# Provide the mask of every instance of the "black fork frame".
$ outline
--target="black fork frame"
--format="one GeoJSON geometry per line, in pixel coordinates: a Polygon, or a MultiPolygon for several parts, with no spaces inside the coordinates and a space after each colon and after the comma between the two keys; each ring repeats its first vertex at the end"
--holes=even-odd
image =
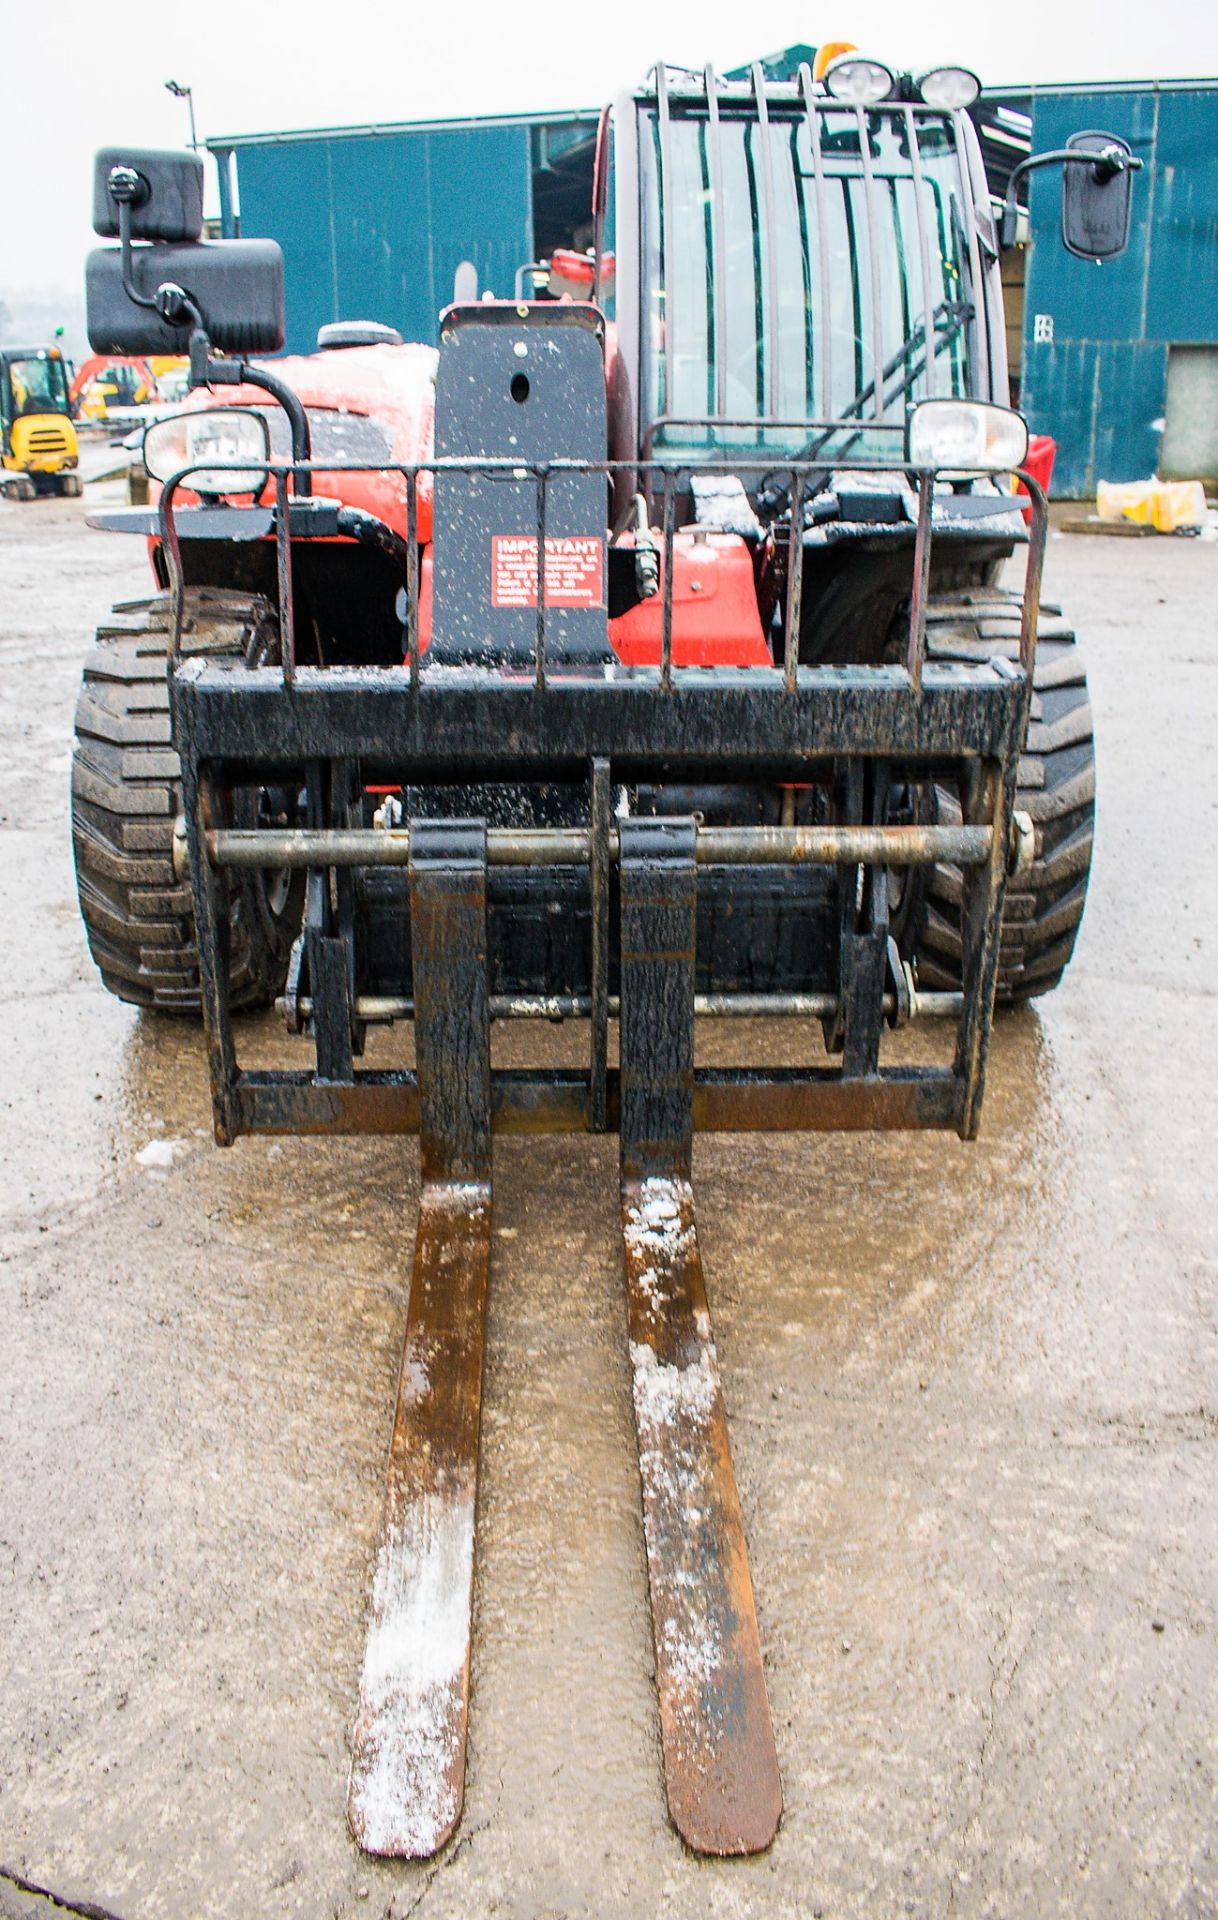
{"type": "MultiPolygon", "coordinates": [[[[835,792],[837,820],[828,828],[733,828],[732,861],[825,862],[841,872],[841,976],[836,1005],[816,1009],[841,1052],[839,1063],[817,1068],[696,1068],[692,1083],[693,1124],[710,1130],[946,1128],[976,1136],[984,1087],[1018,759],[1027,724],[1047,523],[1044,493],[1022,472],[1032,509],[1018,659],[947,665],[927,658],[926,615],[936,475],[892,461],[872,464],[917,489],[908,645],[903,665],[811,668],[798,664],[798,616],[804,559],[803,537],[788,536],[786,656],[771,668],[690,668],[673,665],[673,505],[684,477],[718,463],[436,461],[402,468],[408,503],[406,659],[401,669],[298,666],[290,594],[281,594],[282,663],[274,667],[181,657],[182,571],[173,509],[187,471],[167,482],[159,511],[177,607],[170,696],[182,777],[216,1136],[224,1144],[244,1132],[419,1132],[421,1103],[418,1072],[358,1068],[359,1009],[342,955],[352,938],[348,878],[351,867],[410,862],[410,833],[351,828],[351,799],[364,783],[588,782],[588,829],[488,834],[489,863],[586,865],[590,873],[592,962],[589,1066],[584,1070],[492,1072],[489,1107],[494,1131],[617,1130],[621,1118],[622,1072],[607,1066],[610,869],[622,850],[607,798],[613,785],[705,780],[822,783],[835,792]],[[537,487],[539,587],[534,658],[529,672],[429,666],[419,639],[418,483],[438,470],[506,472],[537,487]],[[658,667],[579,672],[549,662],[543,568],[547,480],[573,470],[623,476],[663,505],[662,645],[658,667]],[[312,926],[314,1070],[246,1070],[238,1064],[227,990],[225,865],[307,867],[321,914],[312,926]],[[887,868],[947,860],[960,865],[964,964],[952,1066],[880,1066],[879,1035],[894,998],[882,964],[887,868]],[[275,784],[301,778],[311,795],[308,831],[244,834],[223,829],[219,795],[227,786],[275,784]],[[958,786],[963,829],[886,827],[876,799],[895,772],[958,786]]],[[[286,465],[270,468],[280,580],[290,583],[292,539],[300,532],[286,465]]],[[[731,474],[789,472],[794,526],[813,467],[732,460],[731,474]]],[[[697,830],[697,861],[726,858],[713,830],[697,830]]],[[[750,995],[705,1010],[753,1014],[750,995]]]]}

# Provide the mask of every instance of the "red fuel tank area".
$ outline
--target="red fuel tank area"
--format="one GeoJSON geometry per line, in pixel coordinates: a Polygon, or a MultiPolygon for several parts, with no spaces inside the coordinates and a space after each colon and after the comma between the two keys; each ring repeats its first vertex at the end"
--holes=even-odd
{"type": "MultiPolygon", "coordinates": [[[[739,535],[687,528],[674,534],[673,621],[673,663],[677,666],[753,666],[774,664],[764,637],[757,605],[752,559],[746,542],[739,535]]],[[[609,640],[624,666],[658,666],[661,662],[663,606],[663,563],[660,555],[660,592],[608,623],[609,640]]],[[[432,553],[429,547],[421,554],[419,608],[420,646],[425,651],[432,635],[432,553]]],[[[633,535],[627,534],[618,545],[633,546],[633,535]]],[[[657,549],[662,548],[662,536],[654,534],[657,549]]]]}
{"type": "MultiPolygon", "coordinates": [[[[672,598],[673,614],[673,662],[675,666],[772,665],[772,656],[764,638],[757,603],[752,559],[746,542],[739,535],[696,528],[679,530],[674,537],[672,598]]],[[[608,623],[611,644],[625,666],[661,664],[663,608],[663,562],[661,553],[660,592],[608,623]]],[[[633,545],[633,536],[627,534],[619,545],[633,545]]],[[[653,535],[658,549],[663,547],[660,535],[653,535]]]]}

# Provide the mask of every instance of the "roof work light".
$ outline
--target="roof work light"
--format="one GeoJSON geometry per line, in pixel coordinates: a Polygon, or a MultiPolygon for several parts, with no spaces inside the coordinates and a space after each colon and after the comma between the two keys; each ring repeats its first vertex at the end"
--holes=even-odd
{"type": "Polygon", "coordinates": [[[832,61],[824,71],[824,85],[831,96],[846,103],[858,106],[877,104],[888,98],[895,87],[895,75],[884,63],[851,51],[832,61]]]}
{"type": "Polygon", "coordinates": [[[925,104],[946,110],[966,109],[975,103],[981,93],[981,84],[977,75],[963,66],[947,65],[928,70],[919,77],[916,83],[917,89],[925,104]]]}

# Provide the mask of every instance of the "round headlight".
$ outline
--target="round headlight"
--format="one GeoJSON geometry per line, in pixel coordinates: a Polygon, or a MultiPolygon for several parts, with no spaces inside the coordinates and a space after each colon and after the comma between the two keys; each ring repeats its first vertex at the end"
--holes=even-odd
{"type": "Polygon", "coordinates": [[[186,468],[201,468],[189,475],[185,483],[192,492],[221,495],[259,493],[266,480],[265,464],[269,456],[269,434],[265,418],[258,412],[233,408],[219,408],[182,413],[150,425],[144,435],[144,463],[151,477],[163,483],[174,473],[186,468]],[[222,467],[210,468],[202,463],[214,461],[227,463],[222,467]],[[254,461],[255,466],[241,467],[236,463],[254,461]]]}
{"type": "Polygon", "coordinates": [[[824,74],[824,85],[831,96],[845,103],[856,105],[876,104],[888,98],[895,86],[895,78],[891,70],[881,62],[851,52],[830,63],[824,74]]]}
{"type": "Polygon", "coordinates": [[[960,66],[945,66],[926,71],[919,79],[917,85],[922,100],[929,106],[946,110],[966,109],[974,104],[981,92],[981,84],[977,74],[960,66]]]}
{"type": "Polygon", "coordinates": [[[909,410],[907,430],[907,455],[910,465],[948,473],[1007,472],[1020,468],[1026,459],[1028,444],[1027,424],[1022,415],[1010,409],[969,399],[927,399],[909,410]]]}

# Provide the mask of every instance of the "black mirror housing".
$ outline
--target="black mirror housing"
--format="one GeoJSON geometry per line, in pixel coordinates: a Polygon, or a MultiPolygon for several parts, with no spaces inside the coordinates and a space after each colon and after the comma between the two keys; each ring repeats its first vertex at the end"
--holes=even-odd
{"type": "MultiPolygon", "coordinates": [[[[209,341],[215,350],[239,355],[279,351],[285,339],[283,260],[278,244],[268,240],[244,239],[176,245],[168,244],[133,248],[132,269],[136,289],[150,301],[165,283],[182,288],[198,310],[209,341]]],[[[155,308],[138,306],[124,291],[121,250],[101,247],[88,254],[85,277],[88,337],[94,352],[124,355],[181,354],[188,350],[192,328],[191,319],[167,320],[155,308]]]]}
{"type": "Polygon", "coordinates": [[[95,157],[93,196],[93,228],[102,238],[117,238],[120,231],[118,205],[109,188],[114,171],[129,171],[138,177],[131,201],[131,238],[181,242],[198,241],[203,232],[203,162],[199,154],[183,151],[111,147],[100,150],[95,157]]]}
{"type": "Polygon", "coordinates": [[[1087,130],[1071,136],[1067,144],[1069,151],[1096,154],[1096,164],[1071,163],[1063,167],[1061,229],[1064,246],[1074,255],[1097,261],[1113,258],[1125,251],[1129,238],[1134,167],[1138,165],[1127,142],[1112,134],[1087,130]]]}

